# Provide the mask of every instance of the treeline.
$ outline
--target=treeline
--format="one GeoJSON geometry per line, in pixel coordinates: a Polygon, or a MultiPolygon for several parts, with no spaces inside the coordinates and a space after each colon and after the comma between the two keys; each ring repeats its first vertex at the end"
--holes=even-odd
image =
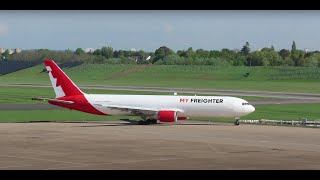
{"type": "MultiPolygon", "coordinates": [[[[68,50],[62,51],[55,51],[47,49],[32,50],[22,51],[21,53],[9,54],[2,54],[1,59],[8,60],[31,61],[41,61],[45,59],[52,59],[57,62],[62,63],[72,61],[79,61],[87,63],[99,63],[122,64],[136,64],[137,62],[133,57],[144,55],[153,54],[151,53],[146,53],[142,51],[135,52],[133,51],[122,51],[124,50],[115,51],[110,47],[105,47],[96,50],[92,53],[85,53],[85,51],[79,48],[75,51],[68,50]]],[[[138,63],[143,63],[142,61],[138,63]]]]}
{"type": "Polygon", "coordinates": [[[152,52],[146,52],[142,50],[138,51],[115,50],[111,47],[103,47],[87,54],[83,49],[79,48],[75,51],[68,50],[62,51],[54,51],[46,49],[42,49],[31,51],[22,51],[21,53],[11,54],[1,54],[5,59],[10,60],[37,61],[47,59],[53,59],[58,62],[79,61],[90,63],[128,64],[147,64],[180,65],[202,65],[225,66],[290,66],[313,67],[320,67],[320,51],[315,51],[309,52],[302,50],[298,50],[294,41],[293,41],[291,50],[283,49],[276,51],[272,45],[270,48],[265,47],[257,51],[250,51],[250,45],[247,41],[240,50],[230,50],[226,48],[219,51],[217,50],[207,50],[199,49],[195,50],[191,47],[186,50],[179,50],[175,52],[170,48],[163,46],[152,52]]]}

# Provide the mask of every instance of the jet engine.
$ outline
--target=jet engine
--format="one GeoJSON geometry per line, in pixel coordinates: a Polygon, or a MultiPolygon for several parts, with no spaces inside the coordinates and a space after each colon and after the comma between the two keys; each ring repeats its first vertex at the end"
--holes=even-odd
{"type": "Polygon", "coordinates": [[[177,112],[175,111],[167,110],[169,111],[164,110],[163,111],[159,111],[158,114],[158,120],[161,122],[177,122],[178,116],[177,117],[177,112]]]}

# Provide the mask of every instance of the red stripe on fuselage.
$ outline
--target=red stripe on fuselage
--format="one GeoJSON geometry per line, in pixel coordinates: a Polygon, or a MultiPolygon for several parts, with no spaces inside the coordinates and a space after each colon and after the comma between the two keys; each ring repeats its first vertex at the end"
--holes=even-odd
{"type": "Polygon", "coordinates": [[[75,103],[71,104],[67,104],[59,102],[49,101],[51,100],[47,101],[51,104],[66,108],[71,109],[72,109],[88,113],[92,114],[103,115],[109,115],[104,113],[103,113],[99,111],[91,105],[85,97],[84,95],[78,95],[74,96],[67,96],[59,98],[56,99],[68,101],[72,101],[75,103]]]}

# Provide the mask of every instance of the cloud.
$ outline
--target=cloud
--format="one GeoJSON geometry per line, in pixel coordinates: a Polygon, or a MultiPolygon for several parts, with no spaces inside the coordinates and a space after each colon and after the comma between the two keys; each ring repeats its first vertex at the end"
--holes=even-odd
{"type": "Polygon", "coordinates": [[[0,35],[6,34],[8,31],[8,26],[2,23],[0,23],[0,35]]]}
{"type": "Polygon", "coordinates": [[[165,24],[164,27],[164,32],[168,33],[172,33],[174,29],[172,25],[168,24],[165,24]]]}

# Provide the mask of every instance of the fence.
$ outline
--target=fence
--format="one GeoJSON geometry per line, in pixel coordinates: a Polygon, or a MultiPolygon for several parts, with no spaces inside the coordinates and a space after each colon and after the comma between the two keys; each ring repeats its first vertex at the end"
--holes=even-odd
{"type": "Polygon", "coordinates": [[[303,126],[307,126],[320,127],[320,120],[310,121],[306,120],[308,119],[296,120],[273,120],[265,119],[261,119],[259,120],[241,120],[238,122],[245,124],[269,124],[284,125],[288,125],[303,126]]]}
{"type": "Polygon", "coordinates": [[[0,60],[0,76],[3,75],[17,71],[31,67],[35,66],[41,63],[40,61],[24,61],[6,60],[0,60]]]}

